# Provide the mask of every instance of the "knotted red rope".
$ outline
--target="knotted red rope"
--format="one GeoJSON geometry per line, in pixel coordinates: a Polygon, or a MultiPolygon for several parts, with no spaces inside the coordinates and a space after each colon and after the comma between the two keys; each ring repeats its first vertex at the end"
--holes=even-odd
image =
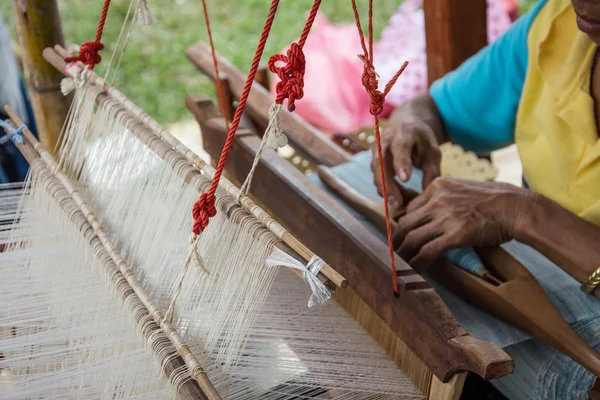
{"type": "Polygon", "coordinates": [[[203,193],[198,200],[194,205],[192,210],[192,214],[194,219],[193,232],[197,235],[207,227],[209,222],[209,218],[213,217],[216,213],[215,200],[214,196],[209,197],[207,193],[203,193]]]}
{"type": "Polygon", "coordinates": [[[276,103],[281,105],[287,97],[288,101],[288,110],[292,113],[295,109],[295,101],[302,98],[304,94],[303,89],[304,85],[305,63],[305,56],[303,52],[303,48],[313,24],[320,6],[322,0],[315,0],[309,13],[306,24],[300,37],[298,43],[292,43],[286,54],[287,55],[279,54],[273,55],[269,60],[268,67],[271,72],[277,75],[280,80],[276,86],[276,103]],[[283,62],[285,66],[277,67],[276,62],[283,62]]]}
{"type": "Polygon", "coordinates": [[[80,62],[86,65],[91,69],[96,65],[100,63],[102,59],[98,52],[104,49],[104,46],[101,42],[102,35],[108,12],[109,7],[111,0],[104,0],[104,2],[100,18],[97,29],[95,40],[91,42],[86,42],[81,45],[78,55],[73,57],[67,57],[63,60],[67,63],[80,62]]]}
{"type": "Polygon", "coordinates": [[[236,132],[239,126],[246,103],[259,66],[260,61],[275,17],[280,0],[272,0],[269,11],[251,66],[230,127],[228,133],[211,185],[208,191],[200,196],[199,200],[194,204],[193,211],[194,224],[193,229],[194,234],[198,235],[207,227],[209,219],[215,215],[215,195],[219,181],[223,172],[225,163],[234,141],[236,132]]]}
{"type": "Polygon", "coordinates": [[[390,258],[391,262],[393,287],[395,294],[399,293],[398,289],[396,271],[395,257],[393,245],[387,190],[380,133],[380,125],[379,116],[383,110],[386,96],[389,92],[407,66],[406,61],[398,71],[387,84],[383,92],[379,91],[378,86],[379,85],[373,62],[373,0],[369,0],[368,30],[369,42],[369,47],[367,48],[355,0],[351,1],[363,51],[363,56],[364,68],[362,76],[362,83],[370,97],[370,111],[375,120],[375,131],[384,202],[385,215],[386,219],[386,227],[390,258]]]}

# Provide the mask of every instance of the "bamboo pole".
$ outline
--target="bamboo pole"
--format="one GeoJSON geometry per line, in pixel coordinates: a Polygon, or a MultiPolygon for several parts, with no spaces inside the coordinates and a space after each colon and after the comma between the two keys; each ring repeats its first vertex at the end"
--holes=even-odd
{"type": "MultiPolygon", "coordinates": [[[[115,264],[134,292],[147,309],[151,316],[169,338],[179,354],[189,369],[193,377],[208,396],[208,400],[221,400],[220,396],[208,378],[200,363],[193,354],[176,329],[164,318],[164,314],[160,311],[150,296],[143,287],[110,240],[107,234],[99,223],[97,218],[75,188],[71,181],[62,171],[50,153],[38,141],[26,127],[23,131],[23,135],[28,144],[35,150],[52,174],[61,184],[70,197],[74,201],[115,264]]],[[[6,105],[5,110],[15,126],[20,126],[24,123],[11,108],[6,105]]]]}
{"type": "Polygon", "coordinates": [[[18,38],[22,55],[23,69],[40,139],[45,148],[52,152],[56,151],[56,145],[70,106],[72,96],[67,97],[63,96],[60,90],[60,83],[63,78],[62,74],[45,61],[42,54],[44,49],[57,43],[62,45],[64,42],[56,0],[13,0],[13,4],[18,38]]]}
{"type": "MultiPolygon", "coordinates": [[[[152,134],[164,141],[188,161],[191,166],[205,174],[212,179],[215,171],[213,167],[207,163],[178,140],[174,136],[116,89],[108,84],[100,77],[92,71],[85,69],[85,74],[89,82],[99,87],[113,98],[120,103],[122,107],[133,115],[148,128],[152,134]]],[[[308,262],[316,255],[257,205],[247,196],[240,192],[239,188],[222,176],[220,186],[235,198],[239,198],[240,204],[278,237],[288,246],[308,262]]],[[[59,70],[64,71],[65,64],[63,58],[66,51],[58,45],[53,48],[44,50],[44,57],[59,70]]],[[[321,269],[321,273],[337,287],[345,288],[348,284],[347,280],[326,263],[321,269]]]]}

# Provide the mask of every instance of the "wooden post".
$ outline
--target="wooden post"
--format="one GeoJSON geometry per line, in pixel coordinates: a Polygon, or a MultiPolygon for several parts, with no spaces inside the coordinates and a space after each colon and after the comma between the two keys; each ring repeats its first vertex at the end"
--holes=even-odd
{"type": "Polygon", "coordinates": [[[255,76],[255,81],[258,82],[261,86],[267,90],[270,90],[270,80],[268,67],[264,65],[261,65],[257,71],[256,78],[255,76]]]}
{"type": "Polygon", "coordinates": [[[19,42],[22,53],[24,72],[30,99],[34,114],[40,141],[49,152],[54,153],[59,136],[68,112],[72,97],[64,97],[60,90],[60,85],[63,75],[52,66],[45,61],[42,55],[44,48],[60,44],[64,46],[64,42],[56,0],[29,0],[25,1],[13,0],[14,11],[19,42]]]}
{"type": "Polygon", "coordinates": [[[424,7],[428,72],[428,78],[430,84],[447,73],[455,69],[468,58],[476,53],[487,44],[486,0],[424,0],[424,7]]]}

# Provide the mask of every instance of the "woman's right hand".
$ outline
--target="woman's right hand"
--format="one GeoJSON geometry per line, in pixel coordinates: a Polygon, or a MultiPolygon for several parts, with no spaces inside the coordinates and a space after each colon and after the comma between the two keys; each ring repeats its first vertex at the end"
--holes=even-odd
{"type": "MultiPolygon", "coordinates": [[[[401,182],[406,182],[410,179],[413,167],[417,167],[423,171],[423,190],[427,187],[432,181],[440,175],[440,166],[441,156],[439,148],[440,142],[445,141],[442,124],[434,102],[429,95],[422,95],[404,104],[394,112],[381,136],[383,160],[388,191],[388,201],[392,207],[400,207],[415,197],[416,193],[397,184],[394,178],[397,174],[401,182]]],[[[382,195],[380,168],[377,146],[373,146],[372,150],[373,154],[371,168],[374,174],[374,182],[380,195],[382,195]]]]}

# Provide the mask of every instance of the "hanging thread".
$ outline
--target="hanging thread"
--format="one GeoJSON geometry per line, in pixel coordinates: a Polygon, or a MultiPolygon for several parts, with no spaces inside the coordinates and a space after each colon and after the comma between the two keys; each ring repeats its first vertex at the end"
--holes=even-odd
{"type": "Polygon", "coordinates": [[[266,146],[274,150],[286,146],[288,142],[287,138],[280,126],[279,113],[282,107],[282,103],[273,103],[269,110],[269,122],[262,139],[259,148],[256,153],[250,170],[243,184],[240,189],[238,197],[238,203],[242,194],[248,194],[252,182],[253,176],[260,160],[263,151],[266,146]]]}
{"type": "Polygon", "coordinates": [[[269,11],[245,84],[232,122],[216,169],[211,184],[208,191],[200,196],[199,200],[194,205],[192,212],[194,220],[193,233],[198,235],[208,226],[209,220],[216,214],[215,201],[215,195],[219,182],[221,176],[223,172],[225,163],[234,141],[236,131],[239,126],[246,103],[259,66],[260,61],[275,17],[280,0],[272,0],[269,11]]]}
{"type": "Polygon", "coordinates": [[[72,57],[65,57],[65,63],[81,62],[93,70],[94,67],[101,62],[102,59],[98,52],[103,50],[104,46],[101,42],[102,35],[108,12],[109,7],[111,0],[104,0],[104,2],[102,10],[97,29],[95,40],[91,42],[87,42],[82,44],[79,50],[79,55],[72,57]]]}
{"type": "Polygon", "coordinates": [[[356,4],[356,0],[352,0],[352,5],[356,23],[363,51],[362,59],[364,66],[362,77],[362,83],[366,90],[370,98],[370,113],[374,116],[376,141],[378,155],[386,221],[386,227],[390,259],[391,261],[393,289],[395,294],[399,294],[397,282],[395,256],[393,245],[391,225],[386,182],[381,141],[379,116],[383,111],[386,96],[398,79],[408,65],[406,61],[402,66],[390,80],[386,85],[382,93],[378,88],[378,75],[375,70],[373,62],[373,0],[369,0],[368,23],[368,33],[369,43],[367,48],[364,35],[360,21],[360,18],[356,4]]]}
{"type": "Polygon", "coordinates": [[[138,6],[138,10],[139,10],[137,18],[137,24],[141,26],[145,26],[152,25],[156,24],[158,22],[152,11],[149,6],[147,0],[140,0],[138,6]]]}

